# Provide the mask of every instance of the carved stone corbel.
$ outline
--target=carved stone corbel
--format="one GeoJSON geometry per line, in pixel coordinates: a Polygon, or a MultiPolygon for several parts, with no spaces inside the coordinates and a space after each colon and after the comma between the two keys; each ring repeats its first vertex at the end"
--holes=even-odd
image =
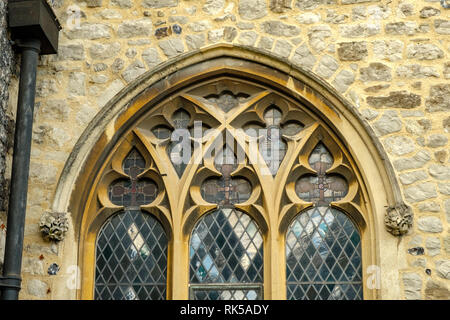
{"type": "Polygon", "coordinates": [[[42,216],[39,223],[39,228],[42,235],[45,240],[50,241],[62,241],[65,237],[66,232],[68,231],[69,223],[67,218],[67,214],[64,212],[56,212],[46,211],[42,216]]]}
{"type": "Polygon", "coordinates": [[[403,203],[399,203],[394,206],[389,207],[386,212],[385,219],[385,224],[387,231],[396,236],[400,236],[407,233],[412,226],[413,222],[413,215],[411,207],[403,203]]]}

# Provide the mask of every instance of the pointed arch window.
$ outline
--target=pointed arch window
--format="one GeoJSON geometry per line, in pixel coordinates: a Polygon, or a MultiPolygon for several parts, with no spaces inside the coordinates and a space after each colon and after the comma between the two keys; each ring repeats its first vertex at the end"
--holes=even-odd
{"type": "Polygon", "coordinates": [[[362,277],[361,241],[358,228],[345,213],[330,206],[330,203],[343,199],[348,193],[348,185],[345,178],[339,174],[326,172],[333,167],[335,162],[332,155],[322,143],[318,143],[309,156],[309,165],[314,173],[305,174],[298,179],[295,186],[296,195],[303,200],[314,203],[315,207],[297,215],[290,225],[286,235],[286,262],[287,298],[295,300],[357,300],[363,298],[362,277]]]}
{"type": "Polygon", "coordinates": [[[109,185],[108,192],[109,200],[116,205],[124,208],[110,217],[103,225],[98,236],[96,246],[95,291],[94,298],[98,300],[163,300],[166,296],[168,239],[162,225],[153,216],[140,210],[140,206],[151,203],[157,198],[158,188],[154,181],[142,175],[146,170],[146,161],[136,148],[133,148],[123,161],[122,170],[124,177],[115,180],[109,185]]]}
{"type": "Polygon", "coordinates": [[[201,189],[201,194],[206,201],[219,204],[218,209],[201,218],[192,232],[190,243],[190,298],[197,300],[249,300],[262,299],[263,275],[263,241],[262,234],[258,225],[249,215],[234,208],[234,204],[248,200],[251,194],[251,184],[244,178],[234,178],[230,175],[238,168],[237,160],[230,148],[225,147],[215,159],[215,168],[223,175],[219,178],[208,179],[204,182],[201,189]]]}
{"type": "MultiPolygon", "coordinates": [[[[258,81],[252,82],[228,75],[216,78],[209,78],[181,87],[142,112],[128,128],[102,166],[101,174],[89,200],[85,228],[94,233],[96,241],[85,241],[95,244],[95,267],[93,284],[89,288],[96,299],[160,299],[176,297],[195,299],[263,299],[285,291],[287,299],[363,299],[362,259],[367,210],[367,194],[356,166],[345,146],[320,116],[300,100],[258,81]],[[275,261],[284,263],[267,266],[275,261]]],[[[84,261],[91,261],[93,252],[83,253],[84,261]]]]}

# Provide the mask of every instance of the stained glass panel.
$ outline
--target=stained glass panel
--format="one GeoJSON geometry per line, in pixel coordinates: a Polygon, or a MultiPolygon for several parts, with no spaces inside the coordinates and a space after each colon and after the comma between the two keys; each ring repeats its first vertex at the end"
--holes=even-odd
{"type": "Polygon", "coordinates": [[[257,284],[262,284],[263,278],[263,241],[261,232],[255,221],[246,214],[234,209],[228,208],[223,208],[209,214],[202,218],[193,230],[190,242],[190,280],[191,284],[222,284],[226,283],[257,284]]]}
{"type": "Polygon", "coordinates": [[[215,159],[215,166],[218,171],[222,173],[222,177],[218,178],[211,178],[206,180],[201,187],[201,193],[203,198],[210,203],[216,203],[222,206],[232,207],[233,204],[243,202],[249,199],[252,190],[251,185],[245,178],[232,178],[231,174],[237,167],[237,159],[229,147],[225,147],[218,155],[215,159]]]}
{"type": "Polygon", "coordinates": [[[179,177],[181,177],[184,172],[191,157],[192,153],[192,147],[190,141],[186,141],[184,140],[189,139],[190,135],[189,128],[188,128],[191,118],[190,114],[184,110],[180,109],[173,114],[172,119],[174,127],[174,130],[176,130],[176,138],[172,135],[174,139],[170,144],[168,148],[168,153],[173,166],[179,177]]]}
{"type": "Polygon", "coordinates": [[[161,300],[166,298],[167,246],[168,240],[164,230],[159,222],[153,217],[138,210],[126,210],[115,215],[104,224],[97,238],[96,251],[95,300],[161,300]]]}
{"type": "Polygon", "coordinates": [[[282,118],[282,113],[278,108],[273,106],[268,108],[264,114],[264,119],[266,123],[266,129],[262,131],[262,138],[259,145],[261,153],[269,169],[270,173],[274,176],[278,171],[280,165],[286,153],[287,147],[286,143],[283,141],[280,123],[282,118]]]}
{"type": "Polygon", "coordinates": [[[291,224],[286,235],[286,255],[287,299],[318,300],[353,300],[362,299],[362,269],[360,235],[355,225],[345,214],[334,208],[321,206],[311,209],[297,216],[291,224]]]}
{"type": "Polygon", "coordinates": [[[298,196],[305,201],[312,202],[319,206],[326,206],[331,202],[340,200],[345,197],[348,192],[348,185],[345,178],[337,174],[326,174],[327,170],[332,167],[334,160],[331,154],[323,144],[319,143],[312,152],[309,158],[309,165],[316,171],[315,175],[308,174],[301,177],[296,183],[295,189],[298,196]]]}
{"type": "Polygon", "coordinates": [[[214,94],[203,97],[207,99],[210,103],[215,104],[225,112],[227,112],[236,107],[242,101],[249,97],[249,95],[248,94],[240,93],[236,95],[231,92],[231,91],[226,90],[219,94],[220,95],[214,94]]]}

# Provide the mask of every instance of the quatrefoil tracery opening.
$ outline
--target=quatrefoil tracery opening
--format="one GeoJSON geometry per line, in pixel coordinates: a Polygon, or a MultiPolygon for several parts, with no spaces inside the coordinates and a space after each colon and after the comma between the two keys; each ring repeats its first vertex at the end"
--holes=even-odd
{"type": "Polygon", "coordinates": [[[123,172],[129,177],[127,178],[121,178],[114,181],[109,185],[108,195],[113,204],[126,207],[137,207],[149,204],[156,199],[158,192],[158,188],[155,182],[148,178],[138,176],[146,170],[146,164],[145,160],[136,148],[133,148],[125,158],[122,165],[123,172]]]}
{"type": "Polygon", "coordinates": [[[233,172],[238,168],[238,159],[232,150],[229,146],[225,146],[219,153],[214,160],[215,169],[220,172],[222,176],[219,178],[215,177],[206,179],[201,186],[201,195],[208,203],[216,203],[223,207],[231,207],[237,203],[241,203],[249,199],[252,191],[251,183],[247,179],[238,177],[232,177],[233,172]]]}
{"type": "Polygon", "coordinates": [[[313,174],[306,174],[298,179],[295,186],[298,197],[306,201],[315,203],[318,206],[328,206],[331,202],[343,199],[348,194],[348,184],[345,178],[341,175],[327,172],[333,165],[334,161],[332,154],[328,150],[321,142],[314,149],[308,160],[310,167],[317,173],[313,174]]]}

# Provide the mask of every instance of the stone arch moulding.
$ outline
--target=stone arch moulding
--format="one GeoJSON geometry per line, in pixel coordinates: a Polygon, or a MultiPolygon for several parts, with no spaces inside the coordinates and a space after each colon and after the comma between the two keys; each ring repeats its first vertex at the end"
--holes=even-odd
{"type": "MultiPolygon", "coordinates": [[[[75,240],[70,243],[65,243],[65,251],[78,253],[77,263],[82,266],[81,248],[83,244],[82,225],[84,213],[91,194],[90,190],[98,183],[99,173],[123,137],[130,132],[135,122],[154,106],[185,86],[223,76],[234,77],[265,85],[299,102],[308,108],[330,128],[343,145],[359,170],[358,174],[364,183],[364,199],[368,208],[366,241],[371,253],[364,266],[379,265],[381,285],[370,293],[369,298],[400,299],[400,293],[388,286],[393,283],[399,283],[399,273],[397,239],[387,232],[385,226],[386,208],[395,208],[392,220],[401,219],[404,206],[400,190],[393,169],[381,144],[367,123],[359,115],[357,110],[326,82],[312,73],[283,60],[252,48],[241,47],[232,45],[217,45],[185,54],[164,63],[135,80],[108,102],[94,118],[82,134],[67,161],[59,180],[56,190],[52,210],[59,212],[70,212],[73,229],[69,231],[75,240]]],[[[277,285],[274,281],[272,290],[277,292],[277,285]]],[[[169,270],[168,276],[175,279],[178,275],[171,275],[169,270]]],[[[78,292],[77,297],[84,297],[78,292]]]]}

